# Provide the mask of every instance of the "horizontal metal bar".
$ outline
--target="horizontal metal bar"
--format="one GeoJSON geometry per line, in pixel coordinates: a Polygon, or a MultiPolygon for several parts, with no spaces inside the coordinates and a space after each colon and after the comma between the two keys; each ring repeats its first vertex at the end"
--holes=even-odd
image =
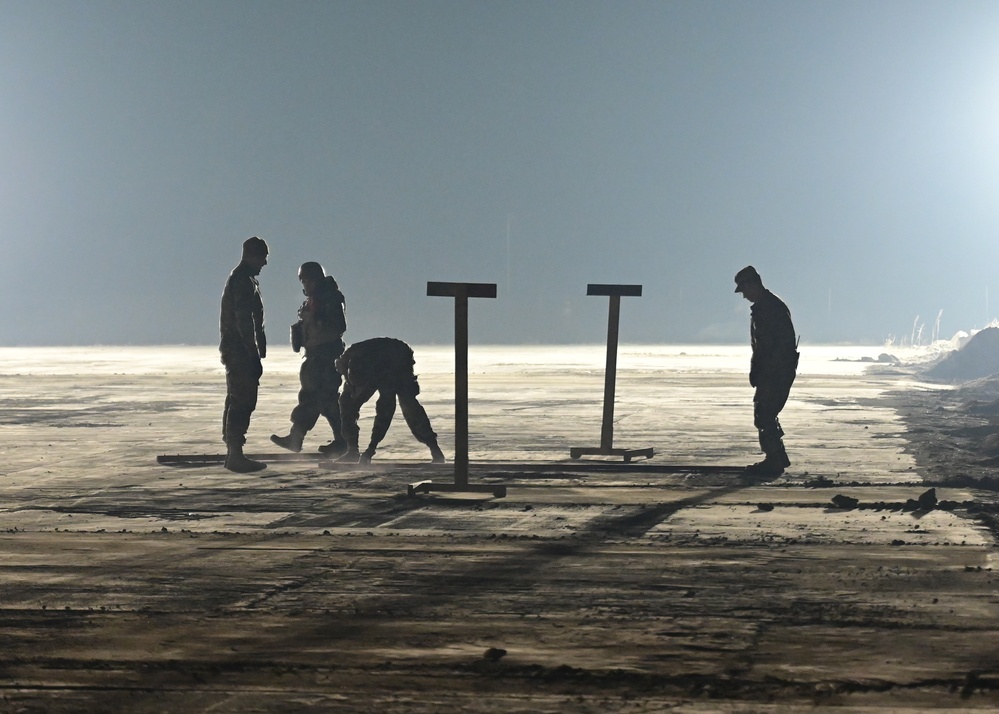
{"type": "Polygon", "coordinates": [[[587,289],[587,295],[595,295],[610,296],[614,295],[623,296],[642,296],[642,285],[606,284],[588,284],[587,289]]]}
{"type": "Polygon", "coordinates": [[[427,282],[427,296],[443,296],[483,298],[495,298],[497,295],[497,285],[490,283],[470,283],[448,282],[427,282]]]}

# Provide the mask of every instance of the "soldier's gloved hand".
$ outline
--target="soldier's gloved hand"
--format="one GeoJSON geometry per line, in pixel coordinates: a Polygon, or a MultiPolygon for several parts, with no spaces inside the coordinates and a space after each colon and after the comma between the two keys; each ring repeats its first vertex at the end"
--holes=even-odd
{"type": "Polygon", "coordinates": [[[756,387],[757,378],[755,372],[751,371],[749,375],[749,381],[752,387],[756,387]]]}
{"type": "Polygon", "coordinates": [[[262,333],[258,341],[258,349],[260,360],[266,357],[267,346],[265,337],[262,333]]]}
{"type": "Polygon", "coordinates": [[[371,460],[375,453],[374,449],[369,448],[364,451],[360,456],[358,463],[363,464],[370,464],[371,460]]]}
{"type": "Polygon", "coordinates": [[[262,362],[258,359],[255,363],[255,368],[254,370],[255,376],[258,380],[262,376],[263,372],[262,362]]]}

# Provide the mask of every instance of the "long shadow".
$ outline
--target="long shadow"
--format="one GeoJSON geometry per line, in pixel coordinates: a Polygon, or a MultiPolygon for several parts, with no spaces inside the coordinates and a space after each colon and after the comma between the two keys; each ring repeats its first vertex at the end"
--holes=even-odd
{"type": "MultiPolygon", "coordinates": [[[[677,512],[753,486],[747,481],[708,490],[676,500],[632,509],[625,513],[594,518],[579,531],[559,541],[518,541],[511,551],[494,557],[483,557],[472,550],[473,564],[454,559],[454,568],[421,573],[403,583],[407,592],[382,596],[362,596],[345,612],[288,617],[283,628],[261,628],[257,639],[240,654],[222,650],[210,661],[175,659],[162,664],[180,672],[195,672],[201,689],[229,673],[265,670],[276,665],[282,653],[310,648],[315,643],[362,643],[386,632],[386,626],[403,613],[405,617],[419,617],[421,610],[443,608],[460,616],[469,602],[484,596],[494,596],[496,582],[516,583],[518,590],[529,588],[560,559],[578,556],[596,548],[608,538],[640,538],[677,512]]],[[[265,614],[269,597],[314,587],[340,576],[324,568],[311,576],[272,591],[246,609],[220,608],[214,617],[235,618],[265,614]]],[[[318,660],[311,664],[294,665],[300,670],[328,667],[330,663],[318,660]]],[[[141,664],[145,668],[158,666],[155,659],[141,664]]],[[[323,551],[305,557],[323,557],[323,551]]],[[[155,688],[149,691],[150,696],[156,697],[155,688]]]]}
{"type": "MultiPolygon", "coordinates": [[[[674,501],[644,507],[619,515],[610,515],[594,518],[582,529],[559,541],[528,541],[514,552],[495,558],[482,559],[470,566],[466,562],[449,571],[438,571],[418,576],[406,582],[407,594],[401,595],[377,596],[355,606],[353,615],[337,619],[337,623],[320,626],[311,632],[312,636],[325,635],[337,641],[364,638],[366,627],[354,619],[359,615],[402,611],[413,613],[425,605],[437,608],[452,604],[455,612],[460,612],[462,604],[483,594],[490,595],[494,592],[490,585],[505,576],[524,582],[532,580],[535,574],[549,569],[556,560],[583,554],[609,537],[638,539],[680,510],[705,503],[752,486],[749,482],[714,489],[674,501]]],[[[298,585],[303,588],[317,579],[311,579],[298,585]]],[[[326,579],[327,573],[316,577],[326,579]]],[[[296,636],[289,636],[289,641],[294,641],[296,636]]]]}

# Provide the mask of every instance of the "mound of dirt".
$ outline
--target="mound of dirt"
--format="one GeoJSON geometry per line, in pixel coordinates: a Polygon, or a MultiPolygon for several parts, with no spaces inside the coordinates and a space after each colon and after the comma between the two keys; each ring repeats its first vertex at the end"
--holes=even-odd
{"type": "Polygon", "coordinates": [[[989,327],[978,332],[959,350],[950,354],[927,370],[925,375],[933,379],[954,382],[965,382],[999,374],[999,327],[989,327]]]}

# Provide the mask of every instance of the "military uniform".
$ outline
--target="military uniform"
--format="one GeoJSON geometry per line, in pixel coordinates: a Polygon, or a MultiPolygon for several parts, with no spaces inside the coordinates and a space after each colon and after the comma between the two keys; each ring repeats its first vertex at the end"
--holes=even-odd
{"type": "Polygon", "coordinates": [[[369,461],[387,432],[395,411],[397,399],[408,426],[417,440],[429,447],[434,462],[444,462],[444,457],[426,412],[417,398],[420,388],[413,370],[415,362],[412,349],[404,341],[384,337],[366,340],[352,345],[337,359],[337,368],[346,380],[339,400],[343,434],[349,449],[343,460],[369,461]],[[364,454],[358,454],[359,431],[358,422],[360,408],[372,397],[375,391],[379,392],[370,442],[364,454]]]}
{"type": "Polygon", "coordinates": [[[754,402],[754,423],[759,433],[759,443],[768,460],[785,468],[790,465],[782,440],[784,433],[777,417],[785,405],[795,378],[799,355],[797,350],[796,337],[789,310],[783,301],[764,287],[762,295],[751,307],[751,333],[752,355],[750,375],[750,384],[755,387],[754,402]]]}
{"type": "Polygon", "coordinates": [[[333,276],[326,276],[320,283],[315,295],[309,297],[299,309],[301,344],[305,351],[304,360],[300,369],[300,388],[297,404],[290,417],[294,427],[304,435],[314,427],[320,416],[326,417],[333,431],[335,443],[343,441],[339,406],[339,392],[341,377],[334,362],[343,352],[345,347],[342,336],[346,329],[344,298],[333,276]]]}
{"type": "Polygon", "coordinates": [[[266,355],[263,309],[259,283],[253,270],[244,259],[231,273],[226,283],[221,302],[220,325],[221,339],[219,348],[222,362],[225,366],[227,390],[224,409],[222,432],[224,442],[230,446],[242,446],[257,402],[259,383],[262,372],[262,360],[266,355]]]}

